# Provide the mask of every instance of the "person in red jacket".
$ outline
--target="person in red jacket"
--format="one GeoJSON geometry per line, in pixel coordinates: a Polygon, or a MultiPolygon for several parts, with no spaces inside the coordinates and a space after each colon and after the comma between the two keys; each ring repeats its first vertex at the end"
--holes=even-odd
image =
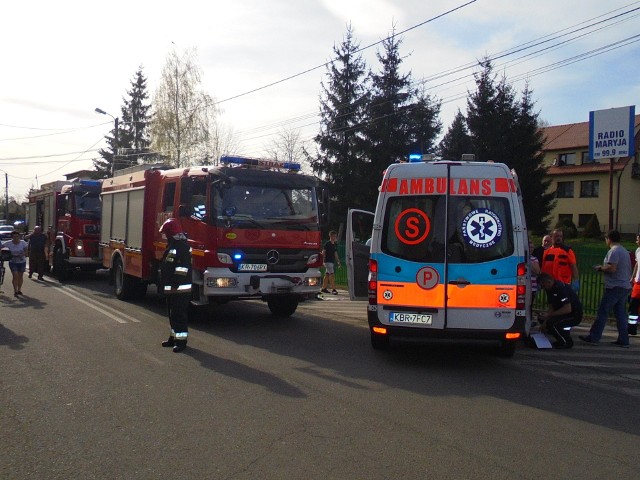
{"type": "Polygon", "coordinates": [[[570,285],[575,292],[579,291],[580,284],[576,258],[575,254],[572,248],[563,243],[563,230],[557,229],[551,233],[552,245],[544,251],[543,257],[541,263],[541,271],[551,275],[554,279],[570,285]]]}

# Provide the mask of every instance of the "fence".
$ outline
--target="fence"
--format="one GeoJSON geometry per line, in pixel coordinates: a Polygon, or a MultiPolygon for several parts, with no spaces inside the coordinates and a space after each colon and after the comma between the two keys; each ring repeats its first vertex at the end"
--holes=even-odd
{"type": "MultiPolygon", "coordinates": [[[[573,248],[576,256],[580,279],[580,288],[578,295],[583,305],[583,310],[585,315],[595,316],[600,299],[604,292],[603,274],[593,269],[593,265],[601,265],[608,250],[603,241],[603,245],[580,245],[573,248]]],[[[543,291],[538,293],[534,306],[535,309],[546,309],[546,298],[543,291]]]]}
{"type": "MultiPolygon", "coordinates": [[[[582,302],[585,315],[595,315],[597,310],[600,299],[604,291],[603,278],[602,273],[595,271],[592,266],[601,264],[608,250],[603,241],[603,245],[580,245],[575,247],[574,251],[576,255],[580,277],[580,286],[579,297],[582,302]]],[[[347,287],[347,274],[344,261],[345,255],[345,247],[339,243],[337,250],[343,266],[344,267],[336,270],[336,284],[347,287]]],[[[539,293],[536,298],[533,308],[540,309],[546,309],[546,299],[543,293],[539,293]]]]}

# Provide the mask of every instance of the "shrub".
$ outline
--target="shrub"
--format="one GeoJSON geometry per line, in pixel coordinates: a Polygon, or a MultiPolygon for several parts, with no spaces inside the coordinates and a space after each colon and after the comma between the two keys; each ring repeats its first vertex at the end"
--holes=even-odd
{"type": "Polygon", "coordinates": [[[560,221],[556,224],[555,229],[562,229],[564,234],[564,238],[567,239],[576,238],[578,235],[577,227],[572,221],[568,219],[563,219],[565,220],[560,221]]]}
{"type": "Polygon", "coordinates": [[[585,225],[584,229],[581,235],[586,238],[602,238],[602,234],[599,221],[597,215],[594,213],[585,225]]]}

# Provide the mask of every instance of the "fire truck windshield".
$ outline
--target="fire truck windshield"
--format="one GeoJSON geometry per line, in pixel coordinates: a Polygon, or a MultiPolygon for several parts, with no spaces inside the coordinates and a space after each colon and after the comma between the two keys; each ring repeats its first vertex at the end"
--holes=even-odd
{"type": "Polygon", "coordinates": [[[262,228],[293,230],[318,230],[318,213],[314,188],[307,188],[273,187],[235,184],[229,188],[219,189],[214,200],[214,207],[216,222],[218,226],[249,229],[262,228]]]}
{"type": "Polygon", "coordinates": [[[80,217],[89,218],[100,218],[101,212],[101,204],[100,199],[97,193],[87,192],[76,192],[74,194],[75,214],[80,217]]]}

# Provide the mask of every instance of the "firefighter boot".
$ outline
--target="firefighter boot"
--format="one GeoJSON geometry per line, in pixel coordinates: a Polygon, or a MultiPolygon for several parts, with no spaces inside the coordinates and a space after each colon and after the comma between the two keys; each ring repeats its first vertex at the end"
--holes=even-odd
{"type": "Polygon", "coordinates": [[[175,343],[175,338],[174,336],[170,336],[168,339],[168,340],[162,342],[162,347],[174,347],[175,343]]]}
{"type": "Polygon", "coordinates": [[[173,353],[177,353],[181,352],[186,349],[187,345],[187,341],[185,340],[175,340],[175,344],[173,347],[173,353]]]}

